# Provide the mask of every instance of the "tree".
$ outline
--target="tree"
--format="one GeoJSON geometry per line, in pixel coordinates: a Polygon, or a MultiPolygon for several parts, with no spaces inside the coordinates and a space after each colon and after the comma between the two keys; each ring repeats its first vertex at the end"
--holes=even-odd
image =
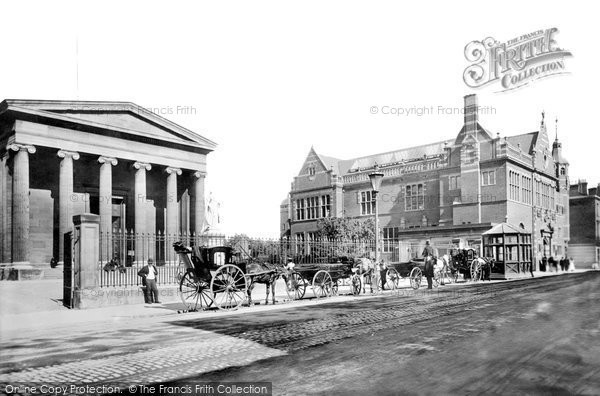
{"type": "Polygon", "coordinates": [[[324,218],[317,221],[318,236],[325,239],[342,240],[373,240],[375,235],[374,230],[375,228],[373,219],[362,220],[350,218],[324,218]]]}

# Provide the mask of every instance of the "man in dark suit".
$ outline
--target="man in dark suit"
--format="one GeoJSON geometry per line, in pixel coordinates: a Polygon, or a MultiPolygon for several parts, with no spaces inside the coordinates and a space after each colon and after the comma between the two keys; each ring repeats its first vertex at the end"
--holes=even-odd
{"type": "Polygon", "coordinates": [[[426,241],[426,245],[423,251],[422,255],[424,258],[424,274],[427,280],[428,285],[428,289],[432,289],[432,282],[434,275],[434,265],[433,261],[434,249],[430,246],[430,242],[426,241]]]}
{"type": "Polygon", "coordinates": [[[145,303],[160,303],[158,295],[158,290],[156,280],[158,272],[153,262],[153,259],[149,258],[148,260],[148,264],[141,269],[137,274],[143,278],[143,282],[146,286],[145,291],[145,303]]]}

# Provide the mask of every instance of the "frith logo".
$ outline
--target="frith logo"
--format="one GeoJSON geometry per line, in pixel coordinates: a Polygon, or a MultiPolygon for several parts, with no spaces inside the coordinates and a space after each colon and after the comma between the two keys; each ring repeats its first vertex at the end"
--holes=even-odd
{"type": "Polygon", "coordinates": [[[501,43],[490,37],[480,41],[472,41],[464,47],[465,58],[471,63],[465,70],[463,76],[464,81],[469,87],[480,88],[499,81],[502,88],[499,92],[520,88],[538,79],[566,73],[564,58],[572,56],[571,52],[558,47],[554,35],[559,31],[556,27],[523,35],[503,43],[501,43]]]}

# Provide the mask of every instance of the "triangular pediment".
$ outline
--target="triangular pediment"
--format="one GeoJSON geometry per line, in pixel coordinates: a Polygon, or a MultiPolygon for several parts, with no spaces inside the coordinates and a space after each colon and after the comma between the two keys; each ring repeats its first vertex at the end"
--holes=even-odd
{"type": "Polygon", "coordinates": [[[92,128],[112,130],[122,133],[154,139],[200,147],[211,151],[216,147],[215,143],[194,132],[174,123],[163,117],[135,104],[127,102],[98,102],[38,100],[5,100],[6,110],[30,115],[40,119],[49,119],[54,122],[73,123],[92,128]]]}
{"type": "Polygon", "coordinates": [[[151,122],[147,119],[144,119],[127,112],[114,112],[112,113],[67,113],[68,116],[105,125],[134,131],[143,133],[148,136],[166,139],[171,139],[189,141],[193,140],[180,134],[174,131],[163,128],[151,122]]]}

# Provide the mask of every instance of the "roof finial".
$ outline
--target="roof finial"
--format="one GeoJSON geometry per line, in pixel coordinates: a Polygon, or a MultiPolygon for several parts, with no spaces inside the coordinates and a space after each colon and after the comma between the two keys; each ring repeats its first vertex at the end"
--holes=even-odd
{"type": "Polygon", "coordinates": [[[558,119],[556,116],[555,123],[555,140],[558,141],[558,134],[557,136],[558,130],[558,119]]]}
{"type": "Polygon", "coordinates": [[[545,116],[545,112],[543,109],[541,114],[542,116],[541,124],[543,127],[544,123],[545,116]]]}

